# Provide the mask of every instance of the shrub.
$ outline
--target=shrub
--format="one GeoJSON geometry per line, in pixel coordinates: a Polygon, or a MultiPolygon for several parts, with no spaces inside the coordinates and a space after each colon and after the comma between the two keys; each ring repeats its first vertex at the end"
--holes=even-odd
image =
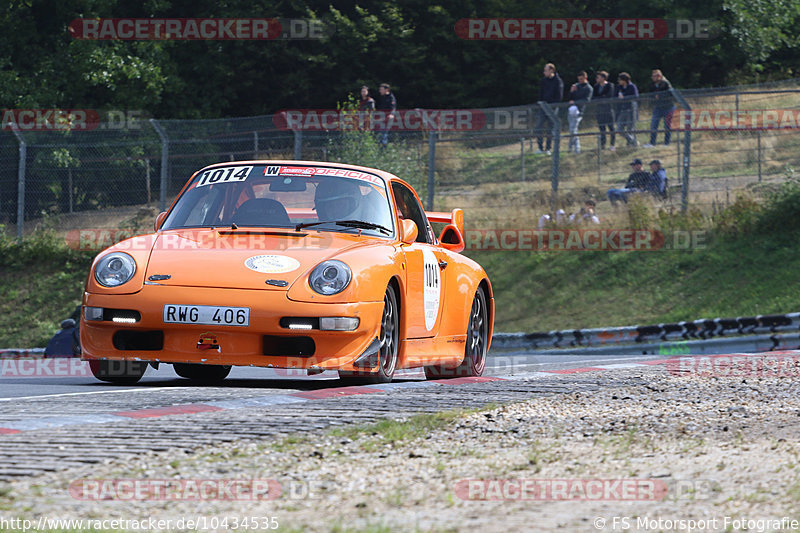
{"type": "MultiPolygon", "coordinates": [[[[343,129],[338,137],[329,140],[329,151],[332,161],[369,167],[389,172],[409,182],[423,199],[427,188],[425,176],[427,160],[423,158],[418,148],[418,143],[410,144],[402,141],[392,140],[384,147],[380,142],[375,132],[368,129],[343,129]]],[[[348,101],[338,106],[346,112],[356,113],[357,105],[352,96],[348,101]]],[[[358,124],[357,119],[353,123],[358,124]]]]}

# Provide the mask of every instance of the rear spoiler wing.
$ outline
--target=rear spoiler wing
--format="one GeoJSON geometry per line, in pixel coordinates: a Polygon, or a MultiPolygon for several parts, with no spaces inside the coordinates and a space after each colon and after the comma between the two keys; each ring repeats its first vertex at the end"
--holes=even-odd
{"type": "Polygon", "coordinates": [[[464,230],[464,217],[463,210],[459,208],[455,208],[450,213],[444,212],[426,212],[427,219],[431,222],[450,224],[456,227],[463,236],[464,230]]]}

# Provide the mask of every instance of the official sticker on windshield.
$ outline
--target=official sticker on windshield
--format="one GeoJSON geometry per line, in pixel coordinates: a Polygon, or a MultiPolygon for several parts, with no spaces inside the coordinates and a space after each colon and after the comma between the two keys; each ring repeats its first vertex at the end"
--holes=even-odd
{"type": "Polygon", "coordinates": [[[218,183],[238,182],[245,181],[254,167],[252,166],[234,166],[232,167],[226,167],[207,170],[202,173],[196,186],[197,188],[218,183]]]}
{"type": "Polygon", "coordinates": [[[319,167],[281,166],[268,166],[264,168],[264,176],[273,176],[278,175],[283,176],[287,175],[292,176],[325,176],[342,177],[362,180],[383,185],[383,180],[377,176],[367,173],[359,171],[347,169],[319,167]]]}

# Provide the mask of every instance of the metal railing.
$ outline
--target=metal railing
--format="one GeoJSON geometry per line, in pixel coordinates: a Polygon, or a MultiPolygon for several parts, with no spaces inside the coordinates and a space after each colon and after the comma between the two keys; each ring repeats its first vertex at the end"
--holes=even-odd
{"type": "Polygon", "coordinates": [[[800,312],[784,314],[760,315],[749,317],[703,319],[653,325],[579,329],[528,333],[496,333],[492,340],[492,347],[499,350],[522,349],[535,351],[540,354],[575,353],[656,353],[667,350],[679,343],[692,353],[728,353],[727,350],[743,348],[762,351],[782,349],[786,347],[781,343],[792,342],[800,346],[800,312]]]}
{"type": "MultiPolygon", "coordinates": [[[[637,325],[620,327],[557,330],[546,332],[518,333],[494,333],[492,340],[492,348],[495,353],[510,350],[527,350],[542,355],[582,353],[587,354],[611,354],[632,353],[669,355],[697,353],[712,354],[739,352],[757,352],[800,348],[800,312],[783,314],[761,315],[747,317],[704,319],[641,326],[637,325]]],[[[0,350],[0,358],[40,357],[44,355],[44,349],[9,348],[0,350]]]]}
{"type": "MultiPolygon", "coordinates": [[[[629,145],[620,136],[614,151],[603,147],[596,121],[598,110],[618,102],[590,102],[585,105],[579,129],[573,137],[580,141],[581,153],[570,153],[560,139],[570,136],[563,119],[569,104],[533,104],[511,107],[468,110],[476,121],[468,127],[391,131],[389,145],[398,160],[407,162],[400,175],[415,185],[430,209],[449,208],[450,196],[493,183],[524,183],[517,197],[483,190],[472,211],[500,212],[514,202],[523,202],[534,217],[558,207],[574,206],[589,198],[603,203],[608,188],[621,186],[628,174],[630,158],[661,159],[671,184],[681,192],[664,206],[684,210],[691,206],[710,210],[729,203],[740,190],[755,194],[800,169],[800,125],[742,125],[743,113],[768,111],[797,117],[800,106],[800,80],[790,80],[773,85],[673,91],[677,117],[672,120],[672,142],[649,150],[641,147],[651,134],[650,115],[654,102],[649,94],[641,94],[632,131],[638,145],[629,145]],[[538,153],[536,115],[541,111],[548,115],[553,142],[550,154],[538,153]],[[702,123],[709,110],[729,111],[735,118],[730,126],[702,123]]],[[[206,164],[233,159],[277,159],[340,160],[344,133],[338,129],[286,129],[274,115],[209,120],[153,120],[140,122],[138,128],[120,130],[104,128],[85,132],[32,131],[6,124],[0,142],[0,226],[22,238],[26,232],[25,224],[57,216],[59,228],[104,227],[131,223],[137,209],[162,210],[191,174],[206,164]]],[[[656,137],[665,138],[663,123],[656,137]]],[[[364,163],[356,157],[345,162],[364,163]]]]}

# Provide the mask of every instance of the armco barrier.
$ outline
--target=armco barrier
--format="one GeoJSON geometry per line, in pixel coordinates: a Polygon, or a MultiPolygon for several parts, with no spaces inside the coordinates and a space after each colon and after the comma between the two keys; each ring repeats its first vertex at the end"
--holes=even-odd
{"type": "Polygon", "coordinates": [[[8,349],[0,349],[0,359],[9,358],[21,359],[22,358],[43,358],[45,349],[43,348],[17,349],[19,348],[10,348],[8,349]]]}
{"type": "MultiPolygon", "coordinates": [[[[662,342],[687,341],[719,341],[723,337],[727,341],[739,336],[761,335],[760,340],[771,340],[774,349],[781,348],[782,337],[775,334],[800,332],[800,312],[786,314],[760,315],[749,317],[702,319],[653,325],[579,329],[571,330],[555,330],[547,332],[519,333],[495,333],[492,339],[492,347],[496,349],[524,349],[543,350],[573,348],[585,348],[628,345],[641,346],[662,342]]],[[[44,348],[30,349],[0,349],[0,358],[44,357],[44,348]]]]}
{"type": "Polygon", "coordinates": [[[800,331],[800,312],[786,314],[760,315],[749,317],[702,319],[672,323],[664,323],[655,325],[567,330],[556,330],[548,332],[522,333],[495,333],[492,342],[493,348],[505,349],[522,348],[530,349],[575,348],[595,347],[609,345],[636,344],[682,340],[689,341],[710,340],[721,337],[732,337],[744,335],[771,334],[800,331]]]}

